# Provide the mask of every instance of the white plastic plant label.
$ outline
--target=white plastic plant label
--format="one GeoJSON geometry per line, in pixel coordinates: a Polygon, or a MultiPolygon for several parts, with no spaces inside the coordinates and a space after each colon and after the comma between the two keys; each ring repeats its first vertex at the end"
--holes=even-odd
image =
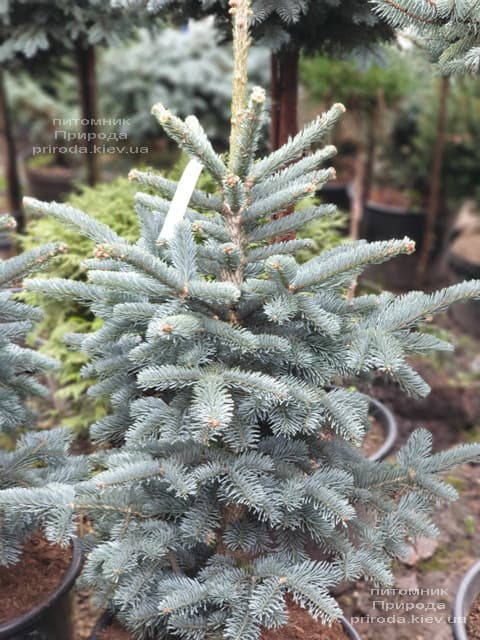
{"type": "Polygon", "coordinates": [[[203,167],[197,160],[193,159],[188,162],[180,179],[162,228],[159,236],[159,240],[169,241],[172,237],[176,226],[185,216],[191,197],[203,167]]]}

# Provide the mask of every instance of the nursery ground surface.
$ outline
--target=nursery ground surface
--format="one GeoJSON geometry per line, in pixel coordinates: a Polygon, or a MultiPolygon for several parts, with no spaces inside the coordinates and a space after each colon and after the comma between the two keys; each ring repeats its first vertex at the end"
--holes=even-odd
{"type": "Polygon", "coordinates": [[[70,565],[71,557],[71,550],[53,546],[47,542],[39,535],[34,535],[25,546],[21,561],[13,567],[0,567],[1,596],[0,601],[0,623],[5,623],[27,612],[45,600],[47,596],[55,590],[70,565]]]}
{"type": "MultiPolygon", "coordinates": [[[[433,590],[420,596],[379,597],[371,591],[371,586],[359,581],[338,597],[347,618],[351,620],[364,640],[452,640],[452,633],[449,621],[456,591],[464,573],[478,558],[480,546],[480,465],[466,465],[451,473],[447,479],[460,493],[459,500],[436,513],[435,520],[441,534],[435,543],[420,541],[412,552],[408,564],[397,562],[394,568],[398,588],[407,590],[424,589],[433,590]],[[377,621],[380,617],[395,614],[398,622],[390,624],[377,621]],[[387,604],[399,607],[385,611],[387,604]],[[408,623],[398,619],[410,615],[408,623]],[[445,589],[442,596],[435,593],[440,589],[445,589]]],[[[387,385],[378,380],[364,390],[385,403],[396,415],[399,428],[399,446],[403,445],[414,428],[425,427],[433,432],[435,450],[441,450],[463,442],[480,441],[480,341],[464,337],[445,316],[436,323],[435,329],[451,331],[456,347],[455,353],[432,359],[417,359],[415,365],[433,388],[431,394],[423,400],[413,400],[407,397],[394,386],[387,385]]],[[[87,593],[77,595],[77,640],[86,640],[99,614],[89,605],[87,593]]],[[[262,640],[278,640],[317,639],[311,635],[284,636],[265,634],[262,640]]],[[[301,624],[310,624],[307,617],[301,624]]],[[[322,640],[329,637],[321,634],[322,640]]]]}

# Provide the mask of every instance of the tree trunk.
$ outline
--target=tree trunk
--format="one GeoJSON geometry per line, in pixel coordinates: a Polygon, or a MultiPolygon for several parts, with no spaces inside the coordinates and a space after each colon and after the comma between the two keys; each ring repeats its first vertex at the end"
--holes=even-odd
{"type": "Polygon", "coordinates": [[[376,146],[377,144],[376,134],[378,109],[376,107],[369,116],[366,125],[366,140],[364,150],[358,157],[355,183],[354,198],[350,221],[350,237],[355,240],[360,237],[360,231],[362,223],[364,206],[369,196],[372,185],[376,146]]]}
{"type": "Polygon", "coordinates": [[[16,149],[13,133],[12,121],[5,88],[3,72],[0,69],[0,120],[3,124],[4,136],[6,148],[6,175],[7,194],[9,210],[11,214],[15,219],[17,223],[17,231],[22,232],[25,227],[25,218],[22,204],[21,187],[18,168],[16,149]]]}
{"type": "MultiPolygon", "coordinates": [[[[271,119],[270,142],[271,150],[276,151],[292,137],[298,133],[298,93],[299,61],[299,49],[287,49],[278,53],[272,53],[271,58],[271,119]]],[[[271,240],[275,242],[289,240],[295,238],[295,232],[291,232],[271,240]]],[[[293,208],[289,208],[284,211],[277,213],[273,218],[279,218],[293,213],[293,208]]]]}
{"type": "Polygon", "coordinates": [[[272,152],[277,149],[298,132],[298,95],[299,49],[289,49],[278,53],[273,53],[271,57],[271,126],[270,139],[272,152]]]}
{"type": "Polygon", "coordinates": [[[442,189],[441,179],[447,123],[449,86],[449,76],[444,76],[440,79],[438,88],[439,94],[439,105],[437,123],[437,130],[434,148],[433,159],[430,182],[430,190],[427,208],[427,212],[424,239],[419,259],[417,271],[419,285],[424,284],[426,273],[434,243],[437,222],[440,210],[441,189],[442,189]]]}
{"type": "Polygon", "coordinates": [[[378,89],[375,103],[363,110],[367,113],[365,124],[365,144],[363,150],[358,157],[356,173],[354,194],[350,222],[350,237],[355,240],[359,238],[362,224],[364,207],[370,195],[373,179],[375,164],[375,156],[378,143],[380,136],[384,136],[383,128],[384,114],[385,109],[383,93],[378,89]]]}
{"type": "Polygon", "coordinates": [[[95,49],[92,45],[85,46],[77,42],[76,50],[81,108],[83,122],[82,127],[87,139],[86,143],[87,149],[86,161],[87,167],[87,181],[90,186],[95,186],[99,179],[99,172],[97,159],[95,151],[95,146],[97,143],[97,93],[96,76],[95,49]]]}
{"type": "Polygon", "coordinates": [[[369,197],[372,186],[373,175],[375,159],[376,143],[377,145],[376,134],[376,128],[378,127],[377,114],[377,109],[375,109],[369,121],[367,134],[365,158],[365,168],[362,181],[362,198],[361,196],[362,209],[369,197]]]}

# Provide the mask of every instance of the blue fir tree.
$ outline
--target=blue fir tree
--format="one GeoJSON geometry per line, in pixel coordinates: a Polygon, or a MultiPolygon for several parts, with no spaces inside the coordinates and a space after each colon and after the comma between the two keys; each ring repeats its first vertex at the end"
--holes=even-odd
{"type": "MultiPolygon", "coordinates": [[[[40,486],[54,479],[66,481],[85,476],[86,468],[83,459],[73,460],[67,458],[68,445],[70,438],[68,431],[60,429],[34,432],[29,430],[35,428],[35,414],[30,404],[33,398],[47,395],[47,390],[38,379],[55,366],[54,360],[22,345],[24,339],[40,316],[39,310],[17,299],[14,292],[21,286],[21,279],[44,264],[52,257],[65,250],[65,246],[57,242],[0,262],[0,435],[18,438],[16,451],[6,451],[0,448],[0,490],[18,486],[40,486]]],[[[38,527],[38,518],[32,512],[17,515],[10,520],[0,508],[0,565],[13,563],[19,558],[22,541],[38,527]]],[[[3,214],[0,218],[0,230],[8,230],[15,227],[15,220],[3,214]]]]}
{"type": "Polygon", "coordinates": [[[437,62],[443,73],[469,73],[478,74],[480,70],[480,14],[478,2],[474,0],[406,0],[373,0],[376,6],[377,14],[393,26],[397,28],[413,30],[421,39],[426,49],[437,62]]]}
{"type": "MultiPolygon", "coordinates": [[[[376,15],[372,5],[362,0],[325,0],[318,2],[311,0],[253,0],[251,28],[253,38],[274,51],[278,51],[286,47],[303,48],[307,51],[316,51],[343,52],[362,47],[371,47],[373,43],[391,36],[391,29],[376,15]]],[[[196,19],[207,16],[214,16],[220,30],[227,39],[231,37],[230,5],[229,0],[109,0],[113,9],[136,9],[145,10],[151,15],[165,16],[180,24],[191,18],[196,19]]]]}
{"type": "MultiPolygon", "coordinates": [[[[34,425],[35,415],[26,402],[34,396],[46,395],[47,389],[38,382],[37,375],[46,372],[54,366],[54,361],[50,358],[22,345],[23,339],[41,317],[40,311],[30,305],[15,299],[14,292],[21,287],[21,279],[29,273],[34,267],[38,267],[60,251],[64,250],[64,246],[52,244],[7,260],[0,261],[0,432],[13,433],[17,430],[29,428],[34,425]]],[[[0,231],[15,229],[15,221],[10,216],[0,215],[0,231]]]]}
{"type": "Polygon", "coordinates": [[[414,432],[393,462],[371,462],[358,450],[367,426],[368,399],[348,387],[357,377],[379,372],[393,379],[414,398],[428,394],[428,385],[408,363],[408,355],[451,348],[435,336],[421,331],[421,321],[459,301],[480,296],[480,282],[472,281],[429,294],[416,291],[397,297],[389,293],[351,298],[346,294],[364,267],[415,250],[409,238],[373,243],[359,241],[335,247],[299,266],[294,256],[308,240],[278,240],[287,232],[335,210],[329,205],[309,207],[277,220],[271,217],[313,193],[334,174],[324,165],[336,150],[321,143],[345,109],[336,104],[275,153],[255,159],[266,94],[257,88],[246,101],[245,63],[248,46],[248,2],[232,2],[235,59],[231,141],[228,159],[217,155],[195,117],[182,120],[159,104],[152,110],[169,136],[194,160],[187,170],[193,174],[202,166],[218,187],[214,194],[194,188],[184,218],[178,201],[190,194],[183,179],[181,186],[154,173],[132,172],[131,178],[158,191],[158,195],[137,194],[136,205],[142,228],[141,239],[134,245],[80,211],[63,204],[27,201],[29,211],[56,217],[97,242],[95,257],[87,262],[87,284],[56,279],[30,281],[29,289],[62,299],[72,297],[88,304],[104,325],[93,334],[69,336],[70,345],[91,355],[85,372],[99,380],[90,393],[110,396],[112,413],[92,426],[92,436],[101,446],[91,459],[94,472],[78,482],[57,480],[39,488],[12,488],[0,492],[0,503],[10,524],[27,513],[44,519],[46,536],[53,542],[66,542],[80,513],[93,522],[83,580],[93,588],[98,602],[109,608],[139,638],[202,640],[258,640],[264,627],[278,629],[288,620],[287,595],[326,623],[342,613],[329,588],[341,581],[363,577],[384,585],[392,585],[391,561],[405,556],[411,538],[436,535],[430,516],[437,504],[456,498],[456,492],[441,476],[457,465],[479,458],[480,445],[460,446],[447,452],[432,453],[432,436],[423,429],[414,432]],[[313,543],[323,552],[324,561],[313,561],[308,553],[313,543]]]}

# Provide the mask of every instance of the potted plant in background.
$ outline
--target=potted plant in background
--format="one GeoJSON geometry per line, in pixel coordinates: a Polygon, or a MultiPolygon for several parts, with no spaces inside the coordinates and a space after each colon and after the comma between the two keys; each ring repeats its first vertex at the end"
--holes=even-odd
{"type": "MultiPolygon", "coordinates": [[[[298,132],[298,118],[299,65],[301,53],[327,52],[333,55],[372,48],[378,43],[393,38],[393,30],[373,12],[371,7],[361,0],[344,0],[334,4],[313,2],[309,0],[299,3],[295,0],[287,0],[278,6],[268,0],[257,0],[253,8],[254,14],[252,21],[252,39],[271,50],[271,81],[270,88],[271,100],[270,113],[271,117],[270,146],[273,151],[298,132]]],[[[221,2],[206,3],[196,0],[186,3],[173,0],[160,9],[160,14],[183,25],[190,18],[214,16],[221,36],[230,39],[231,34],[228,4],[221,2]]],[[[127,8],[144,7],[144,0],[113,0],[113,5],[127,8]]],[[[152,12],[158,9],[158,3],[150,3],[152,12]]]]}
{"type": "MultiPolygon", "coordinates": [[[[480,135],[480,95],[477,77],[460,76],[450,78],[449,104],[441,179],[442,187],[442,208],[436,224],[436,239],[434,250],[442,258],[434,264],[436,272],[446,280],[449,276],[456,282],[471,278],[479,278],[480,240],[478,209],[480,194],[477,174],[480,158],[477,141],[480,135]],[[450,273],[445,269],[447,262],[450,273]]],[[[396,148],[404,151],[403,155],[398,153],[394,160],[412,180],[416,176],[422,180],[422,167],[428,164],[435,135],[435,112],[420,105],[436,104],[429,98],[432,91],[427,89],[424,101],[419,101],[411,112],[413,117],[401,127],[409,130],[403,145],[396,148]]],[[[477,303],[473,302],[451,311],[463,330],[478,336],[479,312],[477,303]]]]}
{"type": "MultiPolygon", "coordinates": [[[[54,362],[49,358],[21,345],[25,335],[39,319],[39,310],[15,299],[12,290],[24,276],[64,249],[63,245],[57,243],[38,248],[17,257],[0,262],[0,443],[0,488],[5,489],[17,486],[38,488],[55,480],[74,480],[86,473],[86,464],[80,457],[72,466],[67,457],[69,438],[68,431],[61,429],[44,432],[27,431],[35,427],[35,416],[29,404],[32,398],[47,393],[37,378],[52,367],[54,362]],[[18,446],[11,452],[2,447],[10,444],[16,437],[18,446]]],[[[5,514],[0,508],[0,583],[3,587],[0,605],[0,639],[73,640],[70,593],[72,585],[80,570],[80,547],[75,541],[69,549],[50,547],[39,531],[40,521],[45,524],[41,513],[20,514],[13,520],[5,519],[5,514]]],[[[5,230],[15,226],[12,218],[0,216],[0,229],[5,230]]]]}
{"type": "MultiPolygon", "coordinates": [[[[477,186],[476,137],[478,133],[478,102],[477,76],[480,66],[480,57],[478,44],[479,24],[478,9],[474,0],[468,0],[462,4],[461,9],[454,4],[442,6],[436,3],[415,5],[414,11],[406,0],[394,3],[389,0],[376,0],[376,12],[396,28],[409,28],[419,40],[422,46],[444,76],[440,86],[440,96],[438,122],[440,142],[437,135],[437,167],[431,176],[436,176],[437,184],[432,186],[427,223],[427,234],[421,267],[425,270],[430,249],[434,244],[434,235],[438,225],[438,217],[442,210],[441,201],[441,185],[446,182],[454,194],[457,187],[461,197],[470,197],[477,186]],[[470,88],[468,80],[459,80],[462,91],[457,94],[451,113],[451,122],[447,124],[448,76],[473,74],[470,88]],[[462,154],[454,154],[461,164],[458,168],[447,148],[443,154],[438,152],[448,144],[466,146],[462,154]],[[459,136],[456,129],[460,122],[466,124],[459,136]],[[449,170],[444,166],[451,160],[449,170]],[[442,163],[445,169],[444,175],[441,174],[442,163]],[[442,155],[442,162],[439,161],[438,155],[442,155]],[[449,138],[447,132],[454,132],[449,138]]],[[[456,277],[471,277],[476,271],[474,263],[456,261],[454,255],[450,261],[456,277]]],[[[477,308],[468,305],[467,316],[477,308]]],[[[466,321],[471,328],[468,317],[466,321]]]]}
{"type": "Polygon", "coordinates": [[[25,158],[24,169],[29,195],[48,200],[64,200],[82,178],[82,164],[79,154],[67,153],[70,145],[65,137],[57,138],[57,132],[62,130],[74,140],[77,134],[77,127],[66,124],[58,127],[53,123],[60,121],[67,123],[78,119],[78,110],[75,104],[75,92],[67,73],[59,72],[47,81],[40,76],[35,79],[25,73],[5,74],[5,85],[12,111],[15,115],[14,130],[17,147],[20,155],[25,158]]]}
{"type": "Polygon", "coordinates": [[[397,298],[389,294],[346,299],[345,294],[363,267],[414,250],[409,238],[369,244],[361,241],[331,249],[300,266],[291,253],[306,246],[305,240],[278,241],[278,236],[334,209],[330,205],[308,208],[272,221],[273,213],[295,204],[333,175],[321,166],[333,150],[317,148],[344,109],[338,104],[280,149],[255,162],[265,96],[260,89],[254,90],[247,105],[245,62],[248,45],[248,2],[232,1],[235,61],[231,145],[227,163],[215,152],[196,118],[180,119],[158,104],[153,111],[166,131],[193,160],[179,185],[157,175],[135,171],[130,177],[158,190],[159,196],[142,196],[141,239],[133,245],[81,212],[66,205],[28,201],[28,209],[59,218],[97,242],[87,284],[56,279],[31,281],[29,288],[63,299],[68,295],[89,303],[104,323],[95,334],[72,336],[69,342],[92,357],[85,372],[99,378],[92,392],[110,394],[113,412],[91,428],[97,442],[109,445],[92,458],[97,472],[81,481],[52,484],[43,489],[17,488],[0,491],[0,504],[10,523],[21,514],[41,512],[47,523],[48,539],[62,540],[79,513],[87,514],[94,527],[84,577],[102,604],[138,637],[180,635],[187,638],[209,635],[241,640],[288,634],[288,614],[312,636],[342,638],[342,628],[321,625],[342,613],[328,589],[342,580],[364,576],[384,584],[392,584],[391,561],[407,553],[406,539],[435,532],[428,516],[440,500],[454,499],[455,491],[439,475],[480,455],[480,445],[463,446],[433,455],[430,435],[424,429],[414,432],[394,463],[370,461],[358,451],[367,421],[368,399],[360,393],[337,386],[359,376],[383,371],[415,397],[428,393],[428,386],[406,361],[407,354],[448,346],[433,335],[415,330],[422,319],[459,301],[480,295],[480,282],[466,283],[429,295],[417,291],[397,298]],[[202,165],[218,186],[214,195],[192,187],[202,165]],[[312,543],[323,559],[311,559],[312,543]]]}
{"type": "MultiPolygon", "coordinates": [[[[98,179],[99,170],[96,146],[98,142],[97,90],[96,85],[96,47],[131,35],[136,27],[147,18],[145,11],[123,11],[106,2],[99,8],[98,2],[91,0],[83,4],[57,0],[50,2],[25,1],[21,2],[2,3],[0,7],[0,62],[2,66],[0,77],[0,118],[3,122],[7,154],[6,175],[11,210],[17,219],[19,231],[23,231],[24,221],[21,206],[21,187],[17,159],[17,150],[13,134],[14,124],[4,80],[6,69],[16,74],[27,69],[34,78],[38,74],[45,79],[45,68],[64,66],[66,57],[74,61],[74,75],[78,82],[78,92],[84,139],[82,146],[88,150],[84,154],[88,185],[93,186],[98,179]]],[[[153,22],[151,14],[147,21],[153,22]]],[[[41,172],[47,171],[45,165],[41,172]]]]}
{"type": "MultiPolygon", "coordinates": [[[[301,69],[302,83],[306,88],[310,97],[328,104],[334,95],[344,103],[350,113],[348,137],[355,131],[357,151],[354,155],[355,161],[346,172],[341,172],[342,166],[336,166],[338,173],[338,182],[328,186],[324,195],[326,200],[333,197],[331,201],[338,205],[349,203],[346,210],[350,211],[352,204],[351,199],[354,182],[357,191],[356,196],[363,204],[371,193],[372,178],[374,165],[379,143],[386,138],[386,128],[392,110],[412,90],[413,82],[409,59],[393,46],[376,49],[376,54],[366,59],[349,59],[337,60],[327,56],[319,56],[302,60],[301,69]]],[[[358,222],[353,215],[350,224],[350,231],[354,238],[359,236],[358,222]]],[[[396,235],[394,233],[386,237],[402,237],[407,234],[396,235]]],[[[345,158],[340,157],[340,162],[345,162],[345,158]]]]}
{"type": "MultiPolygon", "coordinates": [[[[449,90],[449,76],[443,76],[436,84],[435,89],[439,100],[431,99],[437,106],[435,124],[435,134],[427,163],[423,165],[421,170],[405,182],[400,180],[392,190],[392,184],[385,184],[385,177],[377,199],[383,204],[383,208],[374,202],[367,202],[364,213],[364,233],[367,238],[372,239],[391,236],[392,232],[397,236],[402,230],[409,231],[419,245],[418,264],[411,263],[411,267],[415,267],[418,278],[397,261],[396,274],[391,272],[386,275],[388,281],[398,288],[410,288],[413,281],[423,283],[427,268],[438,254],[438,250],[442,235],[438,233],[439,222],[447,218],[442,179],[442,171],[447,125],[447,105],[449,90]],[[395,280],[395,275],[400,275],[399,279],[395,280]],[[385,219],[382,226],[382,215],[385,219]]],[[[402,165],[394,162],[389,177],[395,174],[395,166],[402,172],[402,165]]]]}
{"type": "MultiPolygon", "coordinates": [[[[406,233],[415,239],[419,247],[424,246],[431,180],[432,150],[436,148],[438,113],[440,105],[436,98],[438,81],[435,77],[433,82],[427,78],[428,69],[423,64],[418,73],[424,80],[421,87],[404,102],[392,126],[392,134],[389,143],[384,146],[377,168],[391,205],[384,210],[376,204],[374,209],[368,204],[367,237],[374,239],[385,238],[390,232],[397,236],[406,233]]],[[[435,281],[446,282],[447,276],[443,263],[444,253],[450,240],[456,212],[461,208],[465,199],[475,199],[478,192],[477,166],[480,160],[476,143],[480,121],[477,116],[479,104],[477,82],[469,78],[450,78],[449,83],[449,108],[446,115],[443,158],[440,175],[440,208],[435,220],[434,236],[435,240],[429,251],[429,263],[433,267],[429,276],[430,284],[435,281]]],[[[385,281],[403,283],[409,285],[417,279],[404,264],[399,273],[383,274],[385,281]]],[[[458,281],[471,276],[459,274],[458,281]]],[[[412,260],[412,267],[417,267],[412,260]]]]}

